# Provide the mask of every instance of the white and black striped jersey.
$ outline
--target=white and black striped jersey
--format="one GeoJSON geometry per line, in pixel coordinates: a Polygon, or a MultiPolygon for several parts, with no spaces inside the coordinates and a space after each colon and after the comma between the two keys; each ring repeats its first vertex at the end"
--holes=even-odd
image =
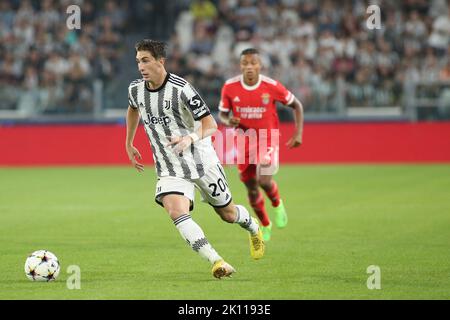
{"type": "Polygon", "coordinates": [[[196,179],[202,177],[210,166],[215,164],[219,161],[212,144],[211,137],[204,138],[192,144],[181,156],[174,153],[168,145],[170,136],[185,136],[197,130],[201,124],[200,120],[211,113],[204,101],[191,84],[184,79],[168,72],[164,82],[159,89],[150,90],[143,79],[136,80],[131,83],[128,90],[129,103],[130,107],[138,109],[151,145],[157,174],[159,177],[170,176],[192,179],[196,179]]]}

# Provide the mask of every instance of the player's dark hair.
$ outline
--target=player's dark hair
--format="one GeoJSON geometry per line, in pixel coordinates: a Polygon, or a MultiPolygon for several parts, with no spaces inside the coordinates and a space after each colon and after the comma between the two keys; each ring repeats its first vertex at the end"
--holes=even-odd
{"type": "Polygon", "coordinates": [[[253,48],[248,48],[246,49],[241,52],[241,56],[245,55],[254,54],[259,54],[259,51],[257,49],[253,48]]]}
{"type": "Polygon", "coordinates": [[[157,59],[162,58],[166,58],[166,47],[165,43],[160,41],[148,39],[144,39],[138,42],[137,42],[135,46],[136,52],[141,51],[149,51],[154,58],[157,59]]]}

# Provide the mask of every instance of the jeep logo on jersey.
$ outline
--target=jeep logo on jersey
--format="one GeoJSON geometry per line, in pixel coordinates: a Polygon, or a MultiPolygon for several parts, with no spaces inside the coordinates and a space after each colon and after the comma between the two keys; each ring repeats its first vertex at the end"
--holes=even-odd
{"type": "Polygon", "coordinates": [[[149,124],[155,125],[159,124],[161,125],[168,126],[171,121],[171,120],[168,116],[160,117],[156,117],[154,116],[150,117],[147,113],[147,120],[143,120],[146,125],[151,125],[149,124]]]}

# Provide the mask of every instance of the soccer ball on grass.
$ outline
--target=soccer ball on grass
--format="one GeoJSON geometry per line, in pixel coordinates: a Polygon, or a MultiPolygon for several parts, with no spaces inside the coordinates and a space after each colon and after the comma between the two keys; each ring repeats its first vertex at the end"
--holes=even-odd
{"type": "Polygon", "coordinates": [[[59,274],[60,270],[60,266],[59,262],[57,258],[54,254],[49,251],[45,250],[38,250],[29,255],[26,260],[24,269],[26,275],[29,280],[34,281],[47,282],[56,280],[59,274]]]}

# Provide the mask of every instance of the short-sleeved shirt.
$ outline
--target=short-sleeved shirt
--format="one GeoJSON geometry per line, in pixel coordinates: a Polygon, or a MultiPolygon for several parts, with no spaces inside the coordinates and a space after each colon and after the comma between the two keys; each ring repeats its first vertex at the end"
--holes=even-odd
{"type": "Polygon", "coordinates": [[[246,171],[249,166],[255,167],[255,164],[260,162],[261,156],[265,156],[269,153],[278,154],[279,146],[279,121],[276,106],[277,101],[285,105],[290,105],[296,97],[279,82],[261,74],[257,83],[253,86],[249,86],[244,83],[243,76],[241,75],[230,79],[226,82],[222,89],[221,102],[218,110],[225,112],[232,112],[234,116],[240,118],[240,122],[238,128],[243,130],[236,130],[234,145],[236,151],[238,155],[238,167],[241,173],[246,171]]]}
{"type": "Polygon", "coordinates": [[[168,145],[170,136],[185,136],[197,130],[201,124],[200,120],[210,114],[209,108],[193,86],[184,79],[169,72],[160,88],[153,90],[149,89],[144,80],[139,79],[130,83],[128,90],[129,107],[138,109],[151,145],[157,174],[159,177],[170,176],[191,179],[196,179],[202,177],[210,166],[215,164],[219,161],[212,144],[211,137],[204,138],[194,143],[180,156],[175,154],[168,145]]]}
{"type": "Polygon", "coordinates": [[[253,129],[278,129],[279,123],[276,106],[277,101],[285,105],[290,105],[294,100],[294,95],[279,82],[261,74],[258,81],[254,86],[249,86],[244,83],[243,76],[241,75],[227,80],[222,89],[221,97],[221,101],[219,106],[219,110],[225,112],[232,112],[234,116],[240,118],[240,127],[243,129],[255,128],[253,129]]]}

